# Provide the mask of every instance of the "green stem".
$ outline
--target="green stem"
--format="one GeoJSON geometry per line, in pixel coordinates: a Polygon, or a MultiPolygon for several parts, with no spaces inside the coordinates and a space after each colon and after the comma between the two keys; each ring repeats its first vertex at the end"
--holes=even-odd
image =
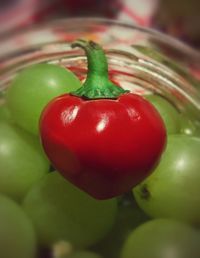
{"type": "Polygon", "coordinates": [[[88,71],[86,80],[83,84],[81,88],[71,93],[71,94],[89,99],[95,99],[106,98],[115,99],[119,97],[120,95],[130,91],[128,91],[123,89],[117,86],[110,81],[108,77],[108,65],[105,53],[104,52],[100,45],[92,41],[87,41],[80,39],[72,43],[72,47],[78,47],[82,48],[85,52],[87,57],[88,65],[88,71]]]}

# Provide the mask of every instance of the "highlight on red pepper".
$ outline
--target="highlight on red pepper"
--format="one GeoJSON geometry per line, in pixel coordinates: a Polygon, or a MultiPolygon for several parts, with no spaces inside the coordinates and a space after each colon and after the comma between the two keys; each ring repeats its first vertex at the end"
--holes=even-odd
{"type": "Polygon", "coordinates": [[[78,40],[72,44],[72,47],[80,47],[85,51],[88,63],[88,71],[86,80],[79,89],[68,94],[65,94],[54,99],[48,104],[41,115],[40,124],[40,129],[41,141],[45,151],[53,166],[69,181],[90,195],[97,199],[106,199],[121,195],[126,192],[139,183],[150,174],[152,170],[157,164],[165,147],[166,139],[166,130],[162,119],[154,106],[141,96],[134,94],[115,85],[108,78],[108,64],[105,53],[100,45],[92,41],[78,40]]]}

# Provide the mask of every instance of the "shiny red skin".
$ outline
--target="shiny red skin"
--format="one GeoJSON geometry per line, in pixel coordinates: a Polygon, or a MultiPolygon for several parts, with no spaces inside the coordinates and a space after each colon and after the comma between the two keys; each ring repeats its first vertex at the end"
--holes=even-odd
{"type": "Polygon", "coordinates": [[[42,114],[40,122],[40,127],[41,139],[44,149],[52,164],[63,176],[78,187],[97,199],[106,199],[123,194],[128,191],[148,176],[159,160],[165,146],[166,140],[166,130],[162,119],[154,107],[141,96],[129,93],[121,95],[118,99],[85,100],[69,94],[63,95],[51,101],[47,106],[42,114]]]}

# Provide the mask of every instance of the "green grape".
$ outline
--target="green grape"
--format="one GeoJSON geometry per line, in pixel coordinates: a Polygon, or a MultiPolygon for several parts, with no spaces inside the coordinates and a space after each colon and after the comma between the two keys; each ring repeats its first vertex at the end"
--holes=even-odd
{"type": "Polygon", "coordinates": [[[172,104],[171,104],[166,100],[162,97],[157,95],[149,95],[144,97],[153,104],[160,114],[165,124],[167,131],[168,134],[172,134],[179,133],[180,131],[179,112],[174,108],[172,104]]]}
{"type": "Polygon", "coordinates": [[[199,156],[200,150],[200,139],[195,137],[183,135],[170,135],[168,139],[167,147],[162,157],[161,161],[153,173],[140,184],[133,189],[136,200],[140,207],[148,214],[153,217],[159,218],[160,217],[169,217],[186,221],[195,224],[200,225],[200,160],[199,156]]]}
{"type": "Polygon", "coordinates": [[[129,235],[122,249],[121,258],[200,258],[200,232],[197,232],[196,230],[185,224],[180,222],[167,219],[158,219],[147,222],[140,226],[129,235]]]}
{"type": "Polygon", "coordinates": [[[10,199],[0,194],[0,253],[0,258],[36,258],[36,238],[34,230],[30,220],[21,208],[20,206],[10,199]]]}
{"type": "Polygon", "coordinates": [[[5,122],[5,120],[8,121],[12,121],[11,115],[9,111],[9,110],[5,104],[1,105],[0,106],[0,121],[4,120],[5,122]]]}
{"type": "Polygon", "coordinates": [[[120,251],[124,242],[131,231],[139,225],[149,219],[144,213],[142,210],[140,210],[136,203],[132,200],[132,202],[128,203],[128,202],[119,206],[119,211],[117,217],[116,222],[113,228],[103,240],[98,243],[97,244],[97,245],[93,247],[93,249],[103,255],[103,257],[114,258],[118,258],[119,256],[120,251]]]}
{"type": "Polygon", "coordinates": [[[14,126],[6,122],[0,121],[0,192],[5,194],[16,200],[21,200],[32,185],[45,175],[49,169],[49,163],[43,152],[38,139],[34,136],[30,135],[21,129],[14,126]]]}
{"type": "Polygon", "coordinates": [[[180,120],[181,131],[179,131],[183,134],[190,135],[194,135],[196,130],[195,126],[192,122],[192,121],[182,114],[180,114],[179,118],[180,118],[179,122],[180,120]]]}
{"type": "Polygon", "coordinates": [[[181,129],[180,133],[191,136],[198,136],[196,137],[200,136],[199,128],[198,127],[195,122],[194,122],[187,117],[183,114],[180,114],[180,123],[181,129]]]}
{"type": "Polygon", "coordinates": [[[32,220],[42,245],[49,246],[59,241],[66,241],[79,248],[84,248],[97,242],[105,236],[111,229],[114,223],[117,211],[117,203],[116,199],[111,199],[103,201],[99,201],[91,197],[74,186],[67,181],[56,171],[45,176],[46,177],[33,187],[25,198],[23,205],[27,213],[32,220]]]}
{"type": "Polygon", "coordinates": [[[47,104],[50,100],[59,95],[75,90],[81,86],[79,79],[71,72],[64,68],[56,65],[50,64],[38,64],[30,67],[24,70],[17,76],[8,89],[6,96],[7,100],[8,106],[14,119],[18,125],[32,133],[37,134],[38,132],[38,126],[40,115],[43,109],[47,104]]]}

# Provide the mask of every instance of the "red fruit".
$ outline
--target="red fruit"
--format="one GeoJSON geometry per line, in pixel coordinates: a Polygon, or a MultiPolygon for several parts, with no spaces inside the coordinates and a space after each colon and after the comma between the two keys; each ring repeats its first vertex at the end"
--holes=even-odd
{"type": "Polygon", "coordinates": [[[76,92],[72,94],[65,94],[51,101],[45,109],[41,117],[40,126],[41,138],[44,149],[52,164],[63,176],[81,189],[98,199],[107,199],[125,193],[148,176],[159,160],[165,145],[166,139],[166,132],[163,121],[154,107],[147,101],[140,96],[127,92],[111,83],[107,78],[103,78],[106,70],[101,74],[102,63],[105,56],[102,57],[102,50],[94,43],[81,42],[75,44],[85,48],[88,56],[89,65],[89,71],[87,79],[84,85],[76,92]],[[99,64],[96,57],[93,61],[93,54],[95,58],[98,50],[100,63],[99,64]],[[96,82],[95,89],[92,87],[96,82]],[[100,83],[99,78],[102,79],[100,83]]]}

